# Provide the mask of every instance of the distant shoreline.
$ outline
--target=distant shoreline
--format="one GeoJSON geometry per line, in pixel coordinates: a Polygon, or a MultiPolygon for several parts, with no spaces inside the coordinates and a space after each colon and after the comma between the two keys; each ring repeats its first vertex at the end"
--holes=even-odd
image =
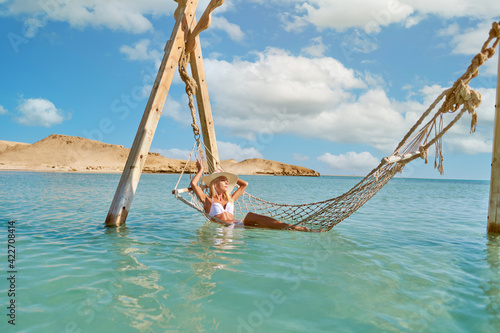
{"type": "MultiPolygon", "coordinates": [[[[12,167],[4,168],[0,165],[0,172],[28,172],[51,173],[56,173],[79,174],[122,174],[124,171],[119,171],[103,169],[97,170],[72,170],[54,169],[50,168],[42,169],[13,168],[12,167]]],[[[357,176],[344,176],[322,175],[317,176],[307,175],[293,175],[271,174],[244,174],[240,173],[239,175],[250,176],[267,176],[271,177],[275,176],[304,177],[319,177],[323,176],[336,177],[359,177],[357,176]]],[[[180,172],[143,171],[142,174],[168,174],[179,175],[182,173],[180,172]]]]}
{"type": "MultiPolygon", "coordinates": [[[[121,175],[123,171],[103,170],[80,170],[72,171],[62,170],[40,169],[26,169],[4,168],[0,164],[0,172],[15,172],[38,173],[49,173],[72,174],[114,174],[121,175]]],[[[485,181],[489,182],[491,179],[467,179],[445,178],[428,178],[406,177],[395,177],[391,180],[411,180],[450,181],[485,181]]],[[[287,177],[285,176],[294,177],[330,177],[353,178],[363,178],[366,176],[340,175],[322,175],[318,176],[296,175],[283,175],[261,174],[239,174],[245,176],[278,176],[287,177]]],[[[160,175],[165,174],[180,175],[180,172],[147,172],[147,171],[142,174],[149,174],[160,175]]]]}

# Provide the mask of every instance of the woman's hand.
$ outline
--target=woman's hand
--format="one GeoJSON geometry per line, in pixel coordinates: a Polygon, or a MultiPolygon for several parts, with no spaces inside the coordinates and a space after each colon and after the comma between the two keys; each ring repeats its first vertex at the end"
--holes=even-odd
{"type": "Polygon", "coordinates": [[[196,162],[196,165],[198,169],[198,171],[195,176],[191,179],[190,185],[192,190],[201,202],[203,203],[206,201],[207,197],[203,190],[199,187],[198,183],[203,173],[204,168],[203,165],[202,160],[198,158],[196,162]]]}
{"type": "Polygon", "coordinates": [[[198,171],[199,172],[201,171],[202,173],[204,169],[203,164],[201,160],[201,159],[198,158],[196,164],[198,171]]]}
{"type": "Polygon", "coordinates": [[[239,178],[237,182],[238,188],[232,195],[233,200],[236,201],[245,191],[249,183],[239,178]]]}

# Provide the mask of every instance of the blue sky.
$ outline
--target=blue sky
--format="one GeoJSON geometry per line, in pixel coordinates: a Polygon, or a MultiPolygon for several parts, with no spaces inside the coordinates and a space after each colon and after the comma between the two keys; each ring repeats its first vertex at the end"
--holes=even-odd
{"type": "MultiPolygon", "coordinates": [[[[461,76],[486,39],[492,22],[500,20],[499,0],[352,0],[348,1],[326,0],[227,0],[214,13],[211,27],[200,35],[213,114],[221,159],[233,158],[239,160],[256,157],[309,167],[325,174],[364,175],[385,156],[389,155],[417,118],[439,94],[461,76]]],[[[173,12],[178,4],[171,0],[114,1],[82,0],[0,0],[1,39],[0,86],[0,140],[34,143],[53,133],[85,137],[127,147],[131,146],[174,23],[173,12]]],[[[470,117],[466,116],[444,139],[444,176],[440,176],[432,164],[417,160],[407,167],[402,176],[434,178],[489,179],[494,115],[496,76],[498,59],[496,55],[483,66],[471,86],[483,95],[482,105],[477,109],[479,124],[476,133],[470,134],[470,117]]],[[[171,158],[185,158],[193,144],[189,110],[181,79],[175,76],[151,149],[171,158]]],[[[205,0],[199,2],[197,16],[201,16],[209,1],[205,0]]]]}

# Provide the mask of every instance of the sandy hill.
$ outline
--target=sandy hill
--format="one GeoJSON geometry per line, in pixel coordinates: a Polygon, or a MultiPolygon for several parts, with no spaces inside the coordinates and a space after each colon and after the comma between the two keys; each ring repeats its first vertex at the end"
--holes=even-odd
{"type": "Polygon", "coordinates": [[[30,145],[27,143],[13,142],[0,140],[0,153],[1,153],[10,148],[16,146],[20,146],[24,145],[25,146],[30,145]]]}
{"type": "Polygon", "coordinates": [[[313,170],[299,166],[286,164],[270,160],[260,159],[255,158],[253,159],[248,159],[237,163],[235,160],[228,160],[220,162],[225,170],[238,174],[251,174],[272,175],[315,176],[319,176],[319,173],[313,170]]]}
{"type": "MultiPolygon", "coordinates": [[[[0,141],[0,170],[64,171],[93,172],[122,172],[130,150],[121,146],[108,144],[97,141],[79,137],[54,134],[46,138],[32,144],[4,141],[0,141]]],[[[289,165],[278,162],[260,159],[250,159],[240,162],[233,160],[222,161],[223,168],[229,171],[242,174],[294,175],[319,176],[319,172],[298,166],[289,165]]],[[[149,153],[144,170],[144,172],[164,173],[180,173],[186,161],[166,158],[157,153],[149,153]]],[[[190,163],[188,170],[194,169],[194,163],[190,163]]]]}
{"type": "MultiPolygon", "coordinates": [[[[121,146],[108,144],[79,137],[54,134],[46,138],[32,144],[6,144],[4,140],[0,147],[0,165],[4,169],[37,170],[78,171],[93,171],[95,170],[113,172],[121,172],[124,166],[130,150],[121,146]],[[6,147],[3,151],[1,147],[6,147]]],[[[174,172],[184,164],[179,160],[168,159],[158,154],[150,153],[146,163],[146,167],[154,167],[161,166],[165,173],[169,171],[174,172]]]]}

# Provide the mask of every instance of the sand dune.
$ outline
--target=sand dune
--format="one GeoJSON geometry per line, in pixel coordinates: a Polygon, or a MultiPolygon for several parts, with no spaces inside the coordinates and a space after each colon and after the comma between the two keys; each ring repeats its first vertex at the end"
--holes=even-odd
{"type": "MultiPolygon", "coordinates": [[[[130,150],[122,146],[108,144],[97,141],[79,137],[54,134],[46,138],[32,144],[4,141],[0,141],[0,170],[52,171],[71,172],[122,172],[130,150]]],[[[256,174],[277,175],[320,176],[313,170],[306,168],[263,159],[250,159],[239,162],[233,160],[221,161],[222,166],[225,170],[241,174],[249,175],[256,174]]],[[[186,161],[166,158],[157,153],[149,153],[144,170],[144,172],[155,173],[180,173],[186,161]]],[[[191,171],[196,166],[191,162],[187,168],[191,171]]]]}
{"type": "Polygon", "coordinates": [[[20,145],[31,145],[27,143],[13,142],[0,140],[0,153],[4,152],[6,150],[9,148],[20,145]]]}

